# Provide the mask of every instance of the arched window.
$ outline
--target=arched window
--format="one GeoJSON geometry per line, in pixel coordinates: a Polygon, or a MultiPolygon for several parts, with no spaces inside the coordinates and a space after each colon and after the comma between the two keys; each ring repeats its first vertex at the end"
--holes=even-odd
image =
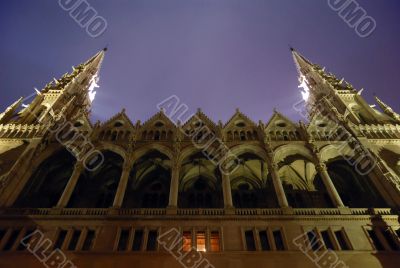
{"type": "Polygon", "coordinates": [[[68,207],[77,208],[106,208],[112,206],[122,171],[123,160],[121,156],[110,151],[103,152],[104,160],[102,164],[98,168],[93,171],[85,170],[79,178],[70,200],[69,199],[68,207]]]}
{"type": "Polygon", "coordinates": [[[124,198],[123,204],[122,206],[126,208],[165,208],[168,204],[169,191],[171,176],[170,160],[167,156],[157,151],[151,151],[136,161],[131,171],[128,181],[128,183],[124,198]]]}
{"type": "Polygon", "coordinates": [[[26,184],[13,207],[49,208],[55,206],[60,198],[72,174],[76,160],[74,156],[66,150],[62,150],[62,151],[50,157],[41,164],[36,170],[26,184]]]}

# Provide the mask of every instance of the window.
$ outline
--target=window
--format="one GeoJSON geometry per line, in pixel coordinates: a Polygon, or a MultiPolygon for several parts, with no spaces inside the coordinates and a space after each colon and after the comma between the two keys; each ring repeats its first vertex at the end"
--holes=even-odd
{"type": "Polygon", "coordinates": [[[249,251],[254,251],[256,250],[255,239],[254,241],[253,231],[249,230],[250,231],[245,231],[245,237],[246,245],[246,249],[249,251]]]}
{"type": "Polygon", "coordinates": [[[0,229],[0,243],[1,241],[5,235],[6,234],[6,230],[4,229],[0,229]]]}
{"type": "Polygon", "coordinates": [[[206,250],[206,239],[205,232],[203,231],[198,231],[196,234],[196,239],[197,251],[200,251],[205,252],[206,250]]]}
{"type": "Polygon", "coordinates": [[[280,230],[276,230],[272,232],[274,233],[273,234],[275,245],[277,250],[285,250],[285,246],[283,240],[282,234],[280,230]]]}
{"type": "Polygon", "coordinates": [[[143,238],[143,234],[144,234],[143,230],[135,230],[133,244],[132,250],[135,251],[140,251],[142,246],[143,238]]]}
{"type": "Polygon", "coordinates": [[[335,231],[334,233],[339,245],[341,250],[349,250],[351,249],[346,239],[345,234],[343,230],[337,230],[339,231],[335,231]]]}
{"type": "Polygon", "coordinates": [[[81,230],[74,230],[70,241],[69,243],[68,250],[73,251],[71,250],[76,250],[77,248],[78,242],[81,235],[81,230]]]}
{"type": "Polygon", "coordinates": [[[335,249],[328,230],[323,230],[325,231],[321,231],[321,236],[327,250],[328,249],[333,250],[335,249]]]}
{"type": "Polygon", "coordinates": [[[88,230],[84,241],[83,243],[82,250],[85,251],[91,250],[93,246],[95,237],[95,231],[93,230],[88,230]]]}
{"type": "Polygon", "coordinates": [[[192,247],[192,233],[189,231],[184,231],[183,234],[183,251],[190,251],[192,247]]]}
{"type": "Polygon", "coordinates": [[[20,233],[21,229],[13,229],[11,232],[11,234],[8,239],[6,243],[3,248],[4,251],[8,251],[11,250],[17,239],[20,233]]]}
{"type": "MultiPolygon", "coordinates": [[[[21,242],[25,239],[21,239],[17,248],[17,251],[22,251],[26,249],[26,246],[21,242]]],[[[30,236],[33,232],[34,232],[34,229],[29,229],[25,232],[24,237],[30,236]]],[[[24,241],[27,245],[29,242],[32,238],[31,236],[29,239],[29,241],[24,241]]]]}
{"type": "Polygon", "coordinates": [[[150,230],[148,234],[147,245],[146,250],[149,251],[155,251],[157,248],[157,242],[158,232],[155,230],[150,230]]]}
{"type": "Polygon", "coordinates": [[[271,250],[270,244],[269,244],[267,231],[260,231],[259,234],[260,242],[262,251],[263,250],[264,251],[271,250]]]}
{"type": "Polygon", "coordinates": [[[130,233],[128,229],[122,229],[120,232],[118,243],[117,250],[120,251],[124,251],[128,249],[129,236],[129,232],[130,233]]]}
{"type": "Polygon", "coordinates": [[[220,250],[220,239],[219,232],[217,231],[212,231],[210,235],[210,251],[213,252],[219,252],[220,250]]]}
{"type": "Polygon", "coordinates": [[[367,230],[367,232],[376,250],[384,250],[384,248],[376,233],[376,230],[367,230]]]}
{"type": "Polygon", "coordinates": [[[64,242],[67,234],[67,230],[60,230],[56,241],[54,245],[54,249],[61,249],[64,242]]]}
{"type": "Polygon", "coordinates": [[[388,244],[391,250],[396,250],[396,251],[400,250],[400,248],[398,242],[396,241],[397,239],[388,227],[387,229],[383,230],[382,231],[383,236],[388,244]]]}

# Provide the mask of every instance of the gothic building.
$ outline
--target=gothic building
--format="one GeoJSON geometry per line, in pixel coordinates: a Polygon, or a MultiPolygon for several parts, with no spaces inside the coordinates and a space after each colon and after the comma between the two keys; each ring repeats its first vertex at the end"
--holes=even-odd
{"type": "Polygon", "coordinates": [[[397,267],[400,260],[400,227],[399,218],[400,196],[400,116],[376,96],[378,109],[364,101],[362,93],[317,65],[312,63],[292,49],[293,58],[299,74],[304,100],[293,107],[308,118],[297,124],[276,111],[268,121],[256,123],[238,110],[227,123],[213,122],[200,110],[185,122],[173,121],[167,110],[163,109],[145,122],[132,122],[123,110],[105,122],[92,123],[89,116],[99,70],[105,55],[105,49],[60,78],[48,83],[28,104],[22,97],[0,114],[0,267],[135,267],[397,267]],[[228,160],[231,155],[230,168],[221,168],[228,160]]]}

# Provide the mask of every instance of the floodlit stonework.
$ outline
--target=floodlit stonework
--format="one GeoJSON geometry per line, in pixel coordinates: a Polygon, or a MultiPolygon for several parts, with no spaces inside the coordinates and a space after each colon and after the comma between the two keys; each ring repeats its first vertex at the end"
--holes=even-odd
{"type": "Polygon", "coordinates": [[[200,110],[188,121],[174,124],[167,110],[162,110],[145,122],[132,123],[123,110],[105,122],[90,122],[89,115],[98,73],[105,54],[103,50],[59,79],[47,84],[29,104],[21,98],[0,114],[0,267],[255,267],[398,267],[400,260],[400,227],[399,218],[400,194],[400,116],[376,97],[380,111],[367,103],[351,85],[310,62],[293,49],[292,53],[299,74],[304,100],[294,104],[294,109],[308,117],[307,123],[293,122],[276,111],[268,122],[254,122],[238,110],[227,123],[213,122],[200,110]],[[235,156],[234,168],[226,172],[214,161],[217,156],[227,152],[235,156]]]}

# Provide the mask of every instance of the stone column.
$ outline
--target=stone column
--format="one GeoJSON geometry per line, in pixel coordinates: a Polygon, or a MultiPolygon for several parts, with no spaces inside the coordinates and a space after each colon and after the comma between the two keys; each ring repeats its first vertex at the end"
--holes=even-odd
{"type": "Polygon", "coordinates": [[[233,208],[232,194],[230,180],[229,175],[225,174],[222,174],[222,183],[224,202],[224,207],[227,208],[233,208]]]}
{"type": "Polygon", "coordinates": [[[113,204],[113,207],[118,208],[122,206],[123,200],[125,195],[130,173],[132,169],[133,163],[133,162],[129,160],[125,160],[123,166],[122,171],[117,190],[115,196],[113,204]]]}
{"type": "Polygon", "coordinates": [[[277,195],[278,202],[280,207],[285,208],[289,207],[289,206],[286,195],[285,194],[281,179],[280,179],[278,170],[278,166],[276,163],[272,163],[270,166],[272,179],[276,195],[277,195]]]}
{"type": "Polygon", "coordinates": [[[73,173],[72,174],[63,192],[61,197],[58,202],[56,207],[61,208],[66,207],[74,190],[78,180],[84,168],[84,166],[82,162],[77,161],[74,167],[73,173]]]}
{"type": "Polygon", "coordinates": [[[336,207],[345,207],[338,192],[337,191],[331,179],[326,166],[324,163],[318,163],[316,167],[321,176],[323,182],[326,188],[331,199],[336,207]]]}
{"type": "Polygon", "coordinates": [[[178,199],[179,189],[180,166],[179,164],[175,162],[172,166],[171,175],[170,189],[169,198],[169,202],[168,207],[171,208],[177,208],[178,199]]]}

